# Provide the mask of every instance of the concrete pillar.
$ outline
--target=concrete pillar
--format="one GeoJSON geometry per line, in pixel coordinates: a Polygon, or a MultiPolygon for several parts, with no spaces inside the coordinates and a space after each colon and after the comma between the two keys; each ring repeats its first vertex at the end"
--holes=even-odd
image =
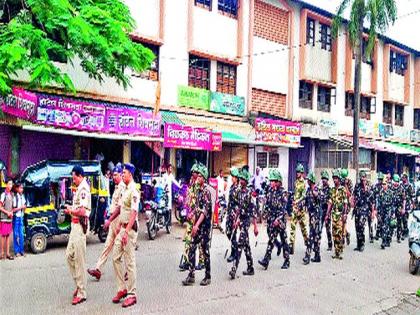
{"type": "Polygon", "coordinates": [[[131,163],[131,141],[124,141],[123,146],[123,163],[131,163]]]}

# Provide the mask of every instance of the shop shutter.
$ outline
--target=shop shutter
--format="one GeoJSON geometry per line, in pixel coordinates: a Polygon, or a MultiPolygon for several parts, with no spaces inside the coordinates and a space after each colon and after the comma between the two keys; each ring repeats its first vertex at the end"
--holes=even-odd
{"type": "Polygon", "coordinates": [[[233,146],[223,145],[222,151],[218,152],[214,152],[214,172],[217,173],[221,168],[224,172],[226,176],[228,174],[231,167],[241,167],[248,164],[248,151],[246,146],[233,146]]]}

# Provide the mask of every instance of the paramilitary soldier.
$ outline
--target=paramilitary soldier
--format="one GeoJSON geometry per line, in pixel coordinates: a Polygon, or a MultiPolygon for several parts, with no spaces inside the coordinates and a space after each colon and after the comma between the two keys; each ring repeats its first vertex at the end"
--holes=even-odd
{"type": "Polygon", "coordinates": [[[195,260],[197,246],[201,244],[204,255],[205,277],[199,284],[205,287],[211,283],[210,256],[210,248],[212,225],[212,203],[211,194],[209,187],[206,183],[208,176],[208,169],[203,165],[198,165],[196,168],[197,175],[196,184],[197,182],[196,203],[193,213],[193,221],[194,223],[191,234],[192,238],[191,245],[188,254],[188,259],[189,273],[186,279],[181,282],[185,287],[195,283],[195,260]]]}
{"type": "Polygon", "coordinates": [[[308,238],[306,218],[306,214],[304,204],[306,187],[305,185],[305,181],[303,177],[304,172],[304,168],[302,164],[298,164],[296,170],[297,178],[295,182],[294,188],[294,192],[293,209],[291,222],[290,241],[290,254],[293,255],[294,253],[294,247],[296,232],[296,225],[299,223],[304,240],[306,246],[308,238]]]}
{"type": "Polygon", "coordinates": [[[403,216],[402,221],[403,227],[403,231],[402,235],[401,240],[404,240],[404,238],[408,237],[408,221],[409,213],[412,211],[414,202],[415,194],[414,190],[413,185],[411,185],[408,179],[408,174],[404,172],[402,175],[402,183],[401,185],[403,189],[404,193],[404,197],[405,207],[403,216]]]}
{"type": "Polygon", "coordinates": [[[342,216],[343,224],[343,246],[346,242],[348,246],[350,243],[350,233],[348,232],[347,225],[347,218],[352,206],[353,186],[352,182],[348,177],[349,173],[348,169],[341,169],[340,174],[342,185],[345,189],[347,198],[347,208],[345,214],[344,212],[342,216]]]}
{"type": "Polygon", "coordinates": [[[377,182],[372,189],[372,196],[374,203],[374,208],[375,215],[377,219],[377,223],[375,235],[375,239],[377,240],[381,237],[382,221],[382,220],[378,206],[378,198],[383,186],[384,174],[380,171],[377,176],[377,182]]]}
{"type": "Polygon", "coordinates": [[[332,175],[334,183],[334,187],[332,187],[329,200],[327,218],[331,215],[332,221],[332,228],[333,238],[335,253],[332,257],[334,259],[342,259],[343,248],[343,244],[342,240],[343,236],[343,216],[347,211],[348,201],[348,197],[345,188],[341,184],[340,177],[340,173],[338,170],[334,170],[332,175]]]}
{"type": "Polygon", "coordinates": [[[321,217],[320,202],[320,198],[318,188],[316,185],[316,180],[314,172],[310,172],[307,178],[308,182],[308,186],[305,197],[305,202],[309,216],[309,229],[310,229],[308,242],[305,256],[302,262],[306,265],[310,263],[310,261],[318,263],[321,262],[320,251],[321,232],[320,228],[321,226],[320,221],[321,217]],[[314,254],[314,258],[311,259],[311,254],[313,250],[314,254]]]}
{"type": "Polygon", "coordinates": [[[378,199],[378,213],[381,217],[382,222],[381,227],[381,236],[382,240],[381,247],[383,249],[390,246],[391,235],[391,231],[390,226],[391,224],[391,220],[394,216],[393,207],[394,203],[392,190],[389,187],[388,180],[384,178],[382,185],[382,189],[379,194],[378,199]]]}
{"type": "Polygon", "coordinates": [[[119,303],[124,297],[125,299],[121,307],[125,308],[133,305],[137,303],[136,292],[136,270],[135,249],[138,232],[138,213],[140,198],[140,193],[133,178],[135,167],[130,163],[125,163],[123,171],[123,181],[125,185],[121,198],[119,207],[114,210],[115,216],[119,216],[119,225],[114,247],[113,252],[113,263],[117,281],[118,291],[115,297],[112,299],[113,303],[119,303]],[[124,258],[127,275],[127,281],[124,281],[125,272],[123,266],[123,260],[124,258]]]}
{"type": "MultiPolygon", "coordinates": [[[[405,208],[404,191],[400,183],[400,178],[398,174],[393,174],[393,183],[391,188],[393,196],[393,212],[395,215],[396,220],[397,238],[397,242],[400,243],[402,238],[403,230],[403,220],[405,208]]],[[[393,229],[391,226],[391,240],[392,242],[393,229]]]]}
{"type": "Polygon", "coordinates": [[[327,236],[328,244],[328,251],[332,251],[332,242],[331,221],[331,217],[330,215],[327,219],[328,206],[328,202],[330,194],[331,189],[329,185],[329,175],[327,170],[323,170],[321,173],[322,182],[319,190],[320,192],[321,214],[321,234],[322,234],[323,227],[325,222],[325,227],[327,236]]]}
{"type": "Polygon", "coordinates": [[[238,249],[237,236],[237,229],[232,229],[235,223],[238,215],[238,195],[239,189],[238,180],[239,170],[236,168],[232,168],[230,173],[232,178],[232,184],[229,191],[229,196],[227,212],[226,229],[226,234],[231,243],[231,255],[226,259],[230,263],[234,261],[237,254],[238,249]]]}
{"type": "Polygon", "coordinates": [[[77,165],[72,168],[72,179],[77,188],[73,196],[73,200],[72,205],[67,207],[65,212],[71,216],[71,229],[66,252],[66,256],[70,271],[76,285],[76,290],[74,291],[72,304],[76,305],[86,301],[86,276],[85,272],[86,244],[86,235],[88,224],[88,220],[91,209],[91,198],[90,187],[84,176],[84,171],[82,167],[77,165]]]}
{"type": "Polygon", "coordinates": [[[353,250],[363,252],[365,243],[365,228],[367,219],[372,216],[373,212],[373,199],[371,189],[367,181],[366,172],[362,170],[359,172],[360,182],[356,184],[354,192],[354,206],[353,215],[355,218],[355,223],[357,242],[357,247],[353,250]]]}
{"type": "Polygon", "coordinates": [[[240,234],[238,244],[238,252],[233,263],[232,269],[229,273],[231,279],[236,279],[236,273],[240,260],[242,252],[244,250],[247,262],[247,270],[243,272],[243,275],[254,275],[253,260],[250,247],[248,231],[252,220],[254,228],[254,235],[258,236],[258,229],[256,219],[256,213],[255,206],[252,201],[252,192],[247,186],[250,177],[249,172],[245,169],[241,169],[238,176],[240,181],[240,185],[238,194],[239,216],[236,220],[234,228],[240,227],[240,234]]]}
{"type": "Polygon", "coordinates": [[[290,267],[289,250],[287,241],[286,218],[287,191],[286,193],[282,186],[282,176],[278,170],[272,169],[269,173],[270,188],[268,190],[266,197],[266,201],[265,205],[267,213],[267,230],[269,239],[267,247],[266,253],[263,259],[258,261],[261,266],[265,269],[267,269],[270,261],[273,248],[278,236],[280,235],[281,245],[283,249],[283,253],[284,261],[282,269],[286,269],[290,267]]]}

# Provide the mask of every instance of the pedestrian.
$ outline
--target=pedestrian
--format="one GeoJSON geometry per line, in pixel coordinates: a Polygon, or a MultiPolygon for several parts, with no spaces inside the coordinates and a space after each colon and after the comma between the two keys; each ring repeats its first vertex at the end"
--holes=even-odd
{"type": "Polygon", "coordinates": [[[214,212],[214,220],[216,223],[215,228],[218,228],[223,234],[223,229],[221,226],[224,215],[223,211],[224,211],[225,210],[220,207],[220,202],[221,200],[225,200],[226,188],[227,184],[223,175],[223,170],[220,169],[217,178],[217,183],[218,201],[219,201],[214,212]],[[220,214],[219,211],[222,211],[220,214]]]}
{"type": "MultiPolygon", "coordinates": [[[[370,187],[367,181],[367,177],[366,172],[362,170],[359,172],[360,182],[356,184],[354,191],[354,204],[353,217],[355,217],[355,225],[357,241],[357,247],[353,250],[362,252],[364,251],[365,239],[365,232],[366,222],[368,217],[372,217],[374,211],[373,208],[373,201],[372,192],[370,187]]],[[[369,236],[372,237],[371,232],[369,229],[369,236]]]]}
{"type": "Polygon", "coordinates": [[[0,226],[1,248],[1,254],[0,259],[6,259],[13,260],[14,258],[10,253],[10,235],[12,232],[13,205],[13,194],[12,190],[13,186],[13,182],[10,178],[6,183],[5,191],[0,195],[0,226]],[[6,255],[4,254],[6,250],[6,255]]]}
{"type": "Polygon", "coordinates": [[[346,242],[348,246],[349,244],[350,246],[350,234],[347,228],[347,219],[348,215],[350,212],[353,205],[353,199],[352,201],[353,192],[353,185],[351,179],[348,178],[349,173],[348,169],[342,169],[340,173],[341,181],[342,181],[342,185],[345,189],[347,198],[347,209],[346,213],[344,213],[342,218],[343,220],[343,246],[346,242]]]}
{"type": "Polygon", "coordinates": [[[306,187],[304,177],[304,168],[302,164],[297,164],[296,170],[297,178],[294,185],[294,192],[293,209],[291,222],[290,243],[290,254],[293,255],[294,253],[294,248],[296,232],[296,225],[299,224],[304,240],[306,247],[308,238],[305,207],[304,207],[306,187]]]}
{"type": "Polygon", "coordinates": [[[24,250],[24,242],[25,244],[24,235],[24,212],[26,208],[26,200],[24,194],[23,195],[24,190],[22,182],[15,185],[15,194],[13,200],[13,231],[14,249],[14,253],[16,257],[23,256],[25,255],[24,250]]]}
{"type": "Polygon", "coordinates": [[[193,220],[194,224],[191,233],[192,239],[188,254],[188,265],[189,273],[186,279],[182,283],[185,287],[195,283],[195,260],[197,246],[200,244],[203,249],[204,255],[205,277],[200,283],[201,286],[208,286],[211,282],[210,250],[210,248],[212,225],[212,201],[210,187],[206,182],[208,178],[208,169],[202,164],[196,167],[197,176],[196,183],[197,183],[196,200],[196,206],[193,212],[193,220]]]}
{"type": "Polygon", "coordinates": [[[163,169],[167,171],[163,174],[163,186],[168,195],[168,207],[169,211],[172,211],[172,198],[173,200],[172,191],[172,186],[173,184],[177,186],[178,188],[182,188],[181,187],[180,183],[176,180],[174,175],[173,172],[173,168],[171,164],[169,164],[163,169]]]}
{"type": "Polygon", "coordinates": [[[75,282],[76,286],[73,296],[72,304],[75,305],[82,303],[86,300],[86,277],[85,273],[86,245],[86,235],[89,217],[91,209],[91,199],[90,186],[84,176],[84,169],[79,165],[75,165],[72,170],[72,178],[73,182],[77,188],[73,196],[72,205],[66,207],[65,213],[71,216],[71,228],[66,253],[67,262],[69,266],[70,272],[75,282]]]}
{"type": "Polygon", "coordinates": [[[380,214],[382,222],[381,227],[381,236],[382,240],[381,247],[383,249],[390,246],[391,220],[395,218],[395,215],[393,211],[394,201],[392,192],[388,185],[388,181],[387,178],[383,180],[382,189],[379,194],[378,199],[378,210],[380,214]]]}
{"type": "Polygon", "coordinates": [[[238,250],[237,235],[237,229],[232,229],[236,221],[238,214],[239,203],[238,199],[239,187],[238,182],[239,170],[236,168],[232,168],[230,172],[231,177],[232,181],[232,185],[230,187],[229,192],[227,212],[226,229],[226,234],[230,242],[231,249],[231,253],[227,260],[230,263],[234,261],[237,255],[238,250]]]}
{"type": "Polygon", "coordinates": [[[408,173],[404,172],[401,177],[402,181],[401,186],[403,190],[404,194],[404,198],[405,206],[403,210],[403,215],[402,219],[403,231],[402,235],[401,240],[403,240],[408,237],[408,222],[409,214],[413,209],[414,201],[415,197],[415,193],[413,185],[409,182],[408,177],[408,173]]]}
{"type": "Polygon", "coordinates": [[[309,216],[309,229],[310,229],[308,242],[307,245],[305,257],[303,259],[303,263],[306,265],[310,263],[310,261],[318,263],[321,262],[320,251],[321,232],[320,227],[321,212],[320,205],[320,196],[318,188],[316,185],[315,173],[310,172],[307,178],[308,182],[308,186],[305,197],[305,202],[309,216]],[[314,252],[314,256],[311,260],[311,256],[312,251],[314,252]]]}
{"type": "Polygon", "coordinates": [[[327,251],[332,251],[332,243],[331,220],[331,216],[327,217],[328,207],[328,202],[330,195],[330,191],[331,189],[329,183],[329,175],[327,170],[323,170],[321,173],[321,178],[322,180],[321,185],[319,190],[320,194],[321,213],[321,235],[323,228],[325,222],[325,228],[327,236],[328,244],[327,251]]]}
{"type": "Polygon", "coordinates": [[[334,185],[331,189],[330,198],[329,197],[327,219],[331,214],[332,222],[332,229],[334,246],[335,252],[332,258],[335,259],[342,259],[343,248],[343,244],[342,240],[343,236],[343,216],[347,213],[348,201],[347,193],[345,188],[341,185],[340,174],[339,170],[334,170],[332,174],[334,185]]]}
{"type": "Polygon", "coordinates": [[[125,185],[120,201],[120,206],[114,210],[115,217],[119,216],[119,227],[118,225],[113,252],[113,264],[116,276],[118,290],[116,295],[112,300],[113,303],[119,303],[124,297],[125,299],[122,305],[123,308],[129,307],[137,303],[136,290],[136,266],[135,249],[138,233],[138,213],[140,198],[140,193],[134,180],[135,166],[130,163],[124,163],[122,179],[125,185]],[[127,276],[125,282],[125,272],[123,266],[123,258],[125,263],[127,276]]]}
{"type": "Polygon", "coordinates": [[[260,167],[257,166],[255,172],[254,176],[251,179],[251,184],[255,192],[256,191],[258,195],[262,190],[262,186],[265,180],[265,178],[261,171],[260,167]]]}
{"type": "Polygon", "coordinates": [[[252,220],[254,228],[254,235],[258,236],[258,229],[256,219],[256,211],[255,206],[252,201],[252,191],[247,187],[250,177],[249,173],[246,168],[242,168],[239,172],[238,177],[240,181],[240,185],[238,194],[239,214],[233,227],[234,231],[238,226],[240,229],[240,234],[238,244],[238,251],[231,270],[229,273],[231,279],[235,279],[242,252],[244,250],[247,262],[247,270],[243,272],[243,275],[254,275],[253,260],[249,240],[249,236],[248,231],[252,220]]]}
{"type": "Polygon", "coordinates": [[[380,171],[377,176],[377,182],[372,189],[372,196],[374,204],[374,216],[376,216],[377,222],[377,224],[375,234],[375,240],[379,240],[381,236],[382,222],[382,220],[378,206],[378,199],[383,186],[384,174],[380,171]]]}
{"type": "Polygon", "coordinates": [[[102,269],[106,262],[109,256],[112,251],[117,233],[119,222],[118,218],[119,214],[115,210],[119,207],[122,194],[125,185],[122,180],[122,167],[119,162],[114,168],[112,172],[112,176],[115,187],[114,191],[112,196],[111,203],[109,210],[110,218],[105,222],[104,227],[105,230],[108,230],[108,234],[104,246],[104,248],[96,264],[94,269],[88,269],[88,274],[95,278],[99,281],[101,277],[102,273],[102,269]]]}
{"type": "MultiPolygon", "coordinates": [[[[393,177],[392,185],[391,189],[393,197],[393,213],[395,214],[396,224],[397,243],[400,243],[403,235],[403,220],[405,208],[404,191],[400,183],[400,178],[398,174],[394,174],[393,177]]],[[[390,242],[392,242],[392,237],[394,230],[391,226],[390,238],[390,242]]]]}
{"type": "Polygon", "coordinates": [[[265,255],[263,259],[257,262],[265,269],[267,269],[271,258],[272,251],[278,236],[280,236],[281,244],[283,251],[284,262],[281,268],[284,269],[288,269],[290,265],[289,250],[287,241],[286,216],[287,193],[282,186],[282,177],[279,171],[275,169],[269,171],[270,188],[268,189],[265,206],[267,213],[267,232],[269,239],[265,255]]]}

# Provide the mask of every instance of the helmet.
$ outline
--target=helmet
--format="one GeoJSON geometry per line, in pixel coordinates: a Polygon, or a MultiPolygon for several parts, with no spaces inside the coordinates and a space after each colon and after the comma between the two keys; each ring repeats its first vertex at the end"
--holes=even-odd
{"type": "Polygon", "coordinates": [[[392,220],[391,218],[390,225],[391,228],[395,228],[397,225],[397,221],[394,217],[392,220]]]}
{"type": "Polygon", "coordinates": [[[346,179],[348,177],[349,173],[348,169],[342,169],[340,172],[340,176],[342,179],[346,179]]]}
{"type": "Polygon", "coordinates": [[[246,171],[248,170],[243,168],[239,171],[238,178],[242,179],[246,181],[249,181],[250,177],[250,175],[248,171],[246,171]]]}
{"type": "Polygon", "coordinates": [[[208,171],[207,167],[206,167],[202,164],[200,163],[197,167],[196,172],[200,174],[206,179],[208,178],[208,171]]]}
{"type": "Polygon", "coordinates": [[[327,170],[322,170],[321,174],[321,178],[324,179],[330,180],[329,179],[329,174],[327,170]]]}
{"type": "Polygon", "coordinates": [[[302,172],[304,172],[304,166],[300,163],[299,163],[296,168],[296,172],[304,173],[302,172]]]}
{"type": "Polygon", "coordinates": [[[308,180],[312,182],[312,183],[316,183],[316,180],[315,175],[312,171],[308,174],[307,179],[308,180]]]}
{"type": "Polygon", "coordinates": [[[395,182],[399,182],[400,180],[400,178],[398,174],[394,174],[392,180],[395,182]]]}
{"type": "Polygon", "coordinates": [[[197,173],[198,163],[194,163],[191,168],[190,172],[192,173],[196,172],[194,173],[197,173]]]}
{"type": "Polygon", "coordinates": [[[238,168],[234,167],[232,167],[230,171],[231,176],[236,177],[240,176],[239,175],[239,171],[238,168]]]}
{"type": "Polygon", "coordinates": [[[383,180],[384,178],[384,174],[381,172],[379,172],[377,176],[378,181],[379,180],[383,180]]]}
{"type": "Polygon", "coordinates": [[[279,181],[281,182],[283,180],[281,175],[279,171],[276,169],[271,169],[269,172],[268,180],[269,179],[271,181],[279,181]]]}
{"type": "Polygon", "coordinates": [[[360,178],[365,177],[367,176],[366,171],[362,170],[359,172],[359,176],[360,178]]]}
{"type": "Polygon", "coordinates": [[[401,176],[401,177],[405,177],[408,178],[408,173],[407,172],[403,172],[401,176]]]}
{"type": "Polygon", "coordinates": [[[333,179],[335,177],[340,178],[340,172],[337,168],[336,170],[334,170],[333,169],[332,174],[333,179]]]}

